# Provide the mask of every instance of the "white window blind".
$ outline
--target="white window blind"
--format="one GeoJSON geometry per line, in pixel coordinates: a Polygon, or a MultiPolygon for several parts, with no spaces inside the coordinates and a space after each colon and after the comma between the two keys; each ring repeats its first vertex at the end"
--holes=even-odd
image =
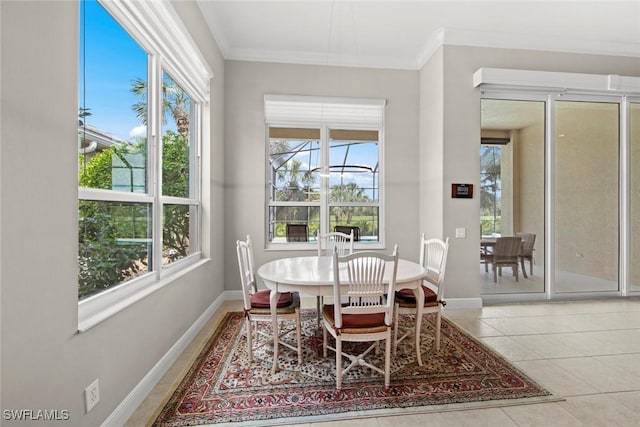
{"type": "Polygon", "coordinates": [[[340,124],[358,125],[376,127],[382,126],[384,121],[384,110],[386,103],[386,99],[300,96],[282,95],[265,95],[264,99],[265,109],[265,119],[266,123],[316,124],[327,123],[335,125],[340,124]]]}

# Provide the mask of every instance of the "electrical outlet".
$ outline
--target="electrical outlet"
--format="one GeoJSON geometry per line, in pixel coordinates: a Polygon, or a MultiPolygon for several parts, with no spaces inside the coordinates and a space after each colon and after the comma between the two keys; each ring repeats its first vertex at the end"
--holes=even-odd
{"type": "Polygon", "coordinates": [[[98,403],[100,398],[99,389],[99,383],[97,378],[94,382],[85,389],[85,394],[86,414],[98,403]]]}

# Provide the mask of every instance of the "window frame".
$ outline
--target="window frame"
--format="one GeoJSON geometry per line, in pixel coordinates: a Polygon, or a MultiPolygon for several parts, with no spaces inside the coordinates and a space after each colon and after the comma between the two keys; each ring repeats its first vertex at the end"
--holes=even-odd
{"type": "MultiPolygon", "coordinates": [[[[265,246],[267,250],[317,250],[317,242],[310,234],[308,242],[269,242],[269,231],[270,209],[275,206],[305,206],[320,207],[320,232],[325,233],[329,231],[328,227],[330,222],[329,212],[333,206],[378,207],[378,241],[361,241],[353,243],[355,249],[385,249],[384,202],[385,188],[384,171],[384,107],[387,102],[376,100],[382,104],[382,120],[376,125],[359,123],[355,121],[323,120],[322,116],[314,120],[295,120],[295,116],[291,121],[265,119],[265,211],[264,215],[265,235],[265,246]],[[279,128],[299,128],[320,129],[319,143],[320,147],[320,168],[326,169],[329,163],[330,131],[334,129],[374,131],[378,132],[378,201],[368,203],[360,202],[331,202],[330,197],[329,176],[321,176],[319,185],[320,189],[320,202],[278,202],[271,199],[270,182],[270,166],[269,155],[270,127],[279,128]]],[[[357,105],[359,99],[336,98],[336,100],[357,105]]],[[[296,96],[291,98],[300,99],[307,99],[307,97],[296,96]]],[[[324,97],[322,101],[333,100],[329,97],[324,97]]],[[[316,98],[308,97],[312,102],[316,98]]]]}
{"type": "Polygon", "coordinates": [[[201,155],[204,132],[208,127],[210,119],[208,115],[209,86],[213,73],[169,1],[161,0],[154,2],[128,2],[124,0],[97,1],[147,54],[148,119],[147,134],[147,193],[138,193],[78,187],[78,200],[138,203],[150,204],[152,211],[152,264],[157,267],[137,277],[78,301],[78,332],[85,331],[206,262],[202,252],[203,241],[202,206],[202,184],[203,159],[201,155]],[[163,196],[162,191],[162,90],[163,74],[167,75],[181,87],[191,99],[190,144],[195,144],[189,155],[190,168],[189,197],[163,196]],[[163,265],[162,261],[163,239],[163,212],[166,205],[184,205],[195,207],[196,217],[190,219],[190,246],[194,249],[185,257],[163,265]],[[173,28],[170,33],[165,28],[173,28]]]}

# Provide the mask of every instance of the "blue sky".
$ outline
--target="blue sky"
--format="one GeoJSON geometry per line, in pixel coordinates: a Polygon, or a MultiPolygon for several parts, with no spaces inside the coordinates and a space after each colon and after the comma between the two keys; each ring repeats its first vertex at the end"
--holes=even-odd
{"type": "Polygon", "coordinates": [[[131,81],[136,78],[147,79],[147,54],[95,0],[81,1],[80,26],[80,71],[79,103],[80,107],[89,108],[92,115],[86,118],[86,123],[126,140],[130,140],[132,131],[142,125],[132,109],[132,105],[141,99],[130,93],[131,81]]]}

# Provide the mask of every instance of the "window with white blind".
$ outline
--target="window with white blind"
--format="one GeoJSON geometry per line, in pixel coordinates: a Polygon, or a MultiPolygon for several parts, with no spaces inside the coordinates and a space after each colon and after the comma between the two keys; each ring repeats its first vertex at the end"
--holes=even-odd
{"type": "Polygon", "coordinates": [[[267,128],[266,191],[267,208],[266,217],[267,242],[272,246],[314,248],[318,233],[339,230],[354,230],[356,246],[381,247],[384,241],[382,230],[384,206],[383,169],[384,113],[385,100],[266,95],[265,100],[265,115],[267,128]]]}

